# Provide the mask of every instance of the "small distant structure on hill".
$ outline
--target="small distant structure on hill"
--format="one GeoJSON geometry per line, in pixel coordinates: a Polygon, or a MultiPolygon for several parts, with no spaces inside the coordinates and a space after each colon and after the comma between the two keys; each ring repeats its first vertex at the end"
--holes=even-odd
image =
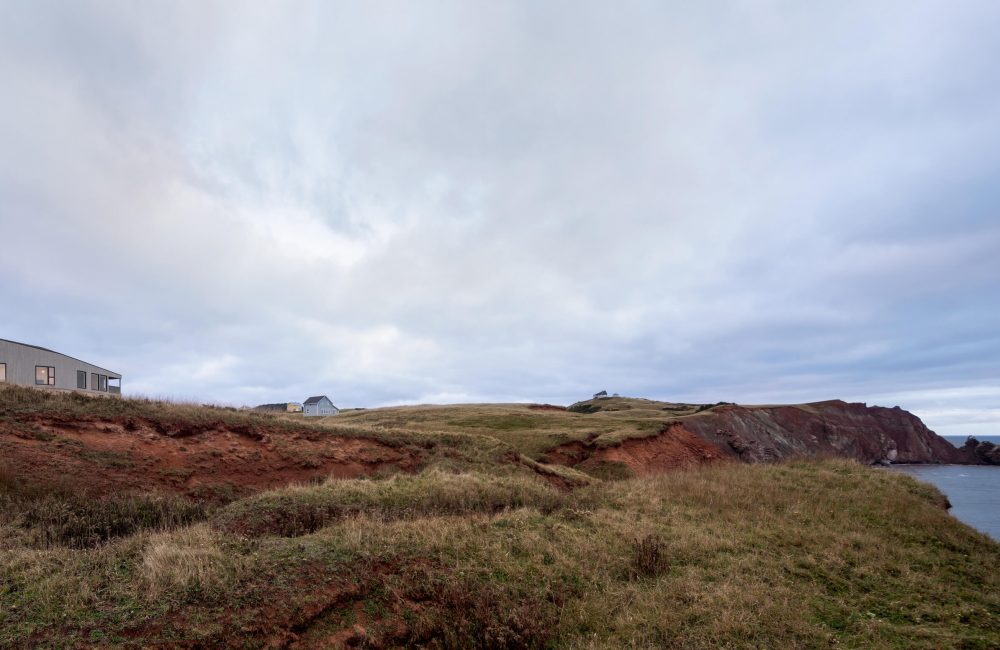
{"type": "Polygon", "coordinates": [[[90,394],[121,395],[121,375],[103,368],[43,347],[0,339],[0,384],[11,384],[55,390],[75,391],[90,394]]]}
{"type": "Polygon", "coordinates": [[[597,399],[604,398],[608,397],[608,394],[606,390],[603,390],[593,395],[593,399],[597,399]]]}
{"type": "Polygon", "coordinates": [[[303,404],[303,412],[305,416],[320,416],[337,415],[340,411],[326,395],[309,397],[303,404]]]}
{"type": "Polygon", "coordinates": [[[254,407],[255,410],[274,412],[282,412],[295,413],[303,411],[303,405],[296,402],[283,402],[285,403],[263,404],[254,407]]]}

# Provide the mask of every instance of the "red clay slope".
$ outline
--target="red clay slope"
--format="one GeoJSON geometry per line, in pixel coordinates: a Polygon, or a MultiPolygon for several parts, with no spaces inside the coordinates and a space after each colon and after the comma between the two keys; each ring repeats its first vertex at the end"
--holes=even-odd
{"type": "Polygon", "coordinates": [[[578,467],[584,471],[599,473],[602,465],[609,464],[624,465],[639,477],[697,465],[725,460],[728,456],[716,446],[706,442],[689,431],[680,423],[670,423],[657,435],[649,438],[629,439],[616,446],[600,447],[577,441],[559,446],[545,455],[546,462],[578,467]]]}
{"type": "Polygon", "coordinates": [[[229,426],[221,422],[168,430],[160,422],[37,415],[17,426],[0,420],[0,458],[6,470],[27,479],[47,483],[61,479],[76,488],[99,494],[122,489],[163,489],[211,496],[215,490],[234,492],[269,488],[331,476],[356,477],[389,468],[413,471],[423,462],[412,448],[391,446],[372,439],[327,435],[311,430],[293,431],[260,425],[229,426]]]}

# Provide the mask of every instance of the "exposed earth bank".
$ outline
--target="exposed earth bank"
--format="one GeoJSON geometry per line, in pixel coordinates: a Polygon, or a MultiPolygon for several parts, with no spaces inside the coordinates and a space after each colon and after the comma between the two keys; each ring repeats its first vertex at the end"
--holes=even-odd
{"type": "Polygon", "coordinates": [[[698,465],[737,461],[755,463],[807,457],[845,457],[865,463],[927,463],[1000,464],[1000,449],[991,443],[972,440],[959,449],[927,428],[918,417],[898,407],[888,408],[835,400],[797,405],[740,406],[732,404],[696,405],[617,397],[588,400],[566,408],[552,405],[378,409],[306,425],[305,421],[213,408],[159,405],[140,401],[97,401],[75,396],[46,396],[32,390],[5,388],[0,416],[0,463],[6,472],[30,481],[60,479],[90,493],[158,489],[225,500],[254,491],[334,477],[345,478],[418,471],[428,463],[427,433],[413,437],[404,431],[418,425],[431,432],[449,427],[461,436],[453,440],[497,447],[489,453],[510,464],[526,463],[549,482],[567,490],[580,483],[580,474],[564,474],[567,466],[594,477],[610,479],[652,475],[698,465]]]}
{"type": "Polygon", "coordinates": [[[832,403],[783,407],[676,404],[614,397],[578,408],[519,404],[398,407],[355,411],[320,419],[139,399],[105,399],[0,386],[0,648],[248,648],[397,648],[687,647],[883,647],[887,646],[1000,648],[1000,545],[948,515],[942,493],[899,472],[877,471],[845,459],[759,462],[798,455],[852,455],[870,463],[889,457],[931,461],[991,458],[992,449],[976,444],[952,452],[912,416],[898,410],[832,403]]]}
{"type": "Polygon", "coordinates": [[[561,445],[544,455],[546,462],[574,467],[589,474],[605,478],[623,478],[628,475],[647,476],[666,471],[726,460],[729,456],[716,446],[696,436],[679,423],[666,424],[658,435],[647,438],[633,438],[624,440],[619,445],[602,447],[577,441],[561,445]]]}
{"type": "Polygon", "coordinates": [[[422,465],[420,450],[367,438],[334,436],[310,429],[295,430],[264,424],[232,424],[221,420],[169,426],[162,421],[128,417],[104,418],[39,414],[13,422],[0,422],[0,448],[5,471],[24,478],[50,481],[61,477],[91,494],[102,494],[122,490],[163,490],[229,498],[247,491],[271,488],[330,477],[353,478],[388,471],[414,471],[422,465]]]}

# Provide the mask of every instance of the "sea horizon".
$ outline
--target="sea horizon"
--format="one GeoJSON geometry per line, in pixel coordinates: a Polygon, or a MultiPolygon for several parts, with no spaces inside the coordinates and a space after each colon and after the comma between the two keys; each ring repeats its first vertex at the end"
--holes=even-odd
{"type": "Polygon", "coordinates": [[[972,437],[981,442],[985,441],[1000,445],[1000,435],[989,435],[981,436],[975,435],[971,436],[965,435],[942,435],[941,437],[945,439],[956,447],[962,447],[968,438],[972,437]]]}

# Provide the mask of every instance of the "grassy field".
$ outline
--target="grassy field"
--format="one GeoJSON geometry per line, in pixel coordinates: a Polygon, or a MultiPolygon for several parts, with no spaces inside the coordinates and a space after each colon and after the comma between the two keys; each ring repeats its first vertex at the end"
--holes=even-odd
{"type": "MultiPolygon", "coordinates": [[[[536,466],[516,454],[536,448],[530,431],[546,437],[589,436],[604,427],[575,414],[516,406],[479,406],[453,410],[425,407],[427,420],[409,421],[392,409],[364,412],[338,420],[339,431],[406,438],[408,444],[435,442],[420,471],[293,485],[223,502],[204,502],[185,494],[110,494],[91,500],[52,476],[50,486],[0,467],[0,647],[392,647],[745,648],[749,647],[994,648],[1000,644],[1000,545],[949,517],[939,492],[906,476],[839,460],[789,462],[769,465],[718,464],[651,477],[606,482],[581,476],[576,489],[560,488],[539,471],[574,472],[536,466]]],[[[92,406],[145,418],[213,418],[215,409],[124,401],[92,406]]],[[[46,404],[90,418],[89,404],[60,405],[61,398],[2,412],[7,428],[46,404]]],[[[624,424],[598,435],[615,435],[652,419],[618,410],[601,417],[624,424]]],[[[226,412],[236,426],[264,415],[226,412]]]]}
{"type": "MultiPolygon", "coordinates": [[[[377,429],[384,428],[432,432],[475,433],[490,436],[512,445],[528,457],[539,460],[545,452],[561,444],[574,441],[590,442],[599,447],[615,445],[626,439],[651,437],[661,431],[665,422],[679,420],[706,412],[712,405],[678,404],[631,398],[606,398],[578,403],[576,411],[547,408],[526,404],[473,404],[442,406],[413,406],[346,411],[335,417],[319,418],[327,423],[353,424],[377,429]]],[[[306,419],[299,415],[284,415],[284,419],[301,421],[306,419]]]]}

